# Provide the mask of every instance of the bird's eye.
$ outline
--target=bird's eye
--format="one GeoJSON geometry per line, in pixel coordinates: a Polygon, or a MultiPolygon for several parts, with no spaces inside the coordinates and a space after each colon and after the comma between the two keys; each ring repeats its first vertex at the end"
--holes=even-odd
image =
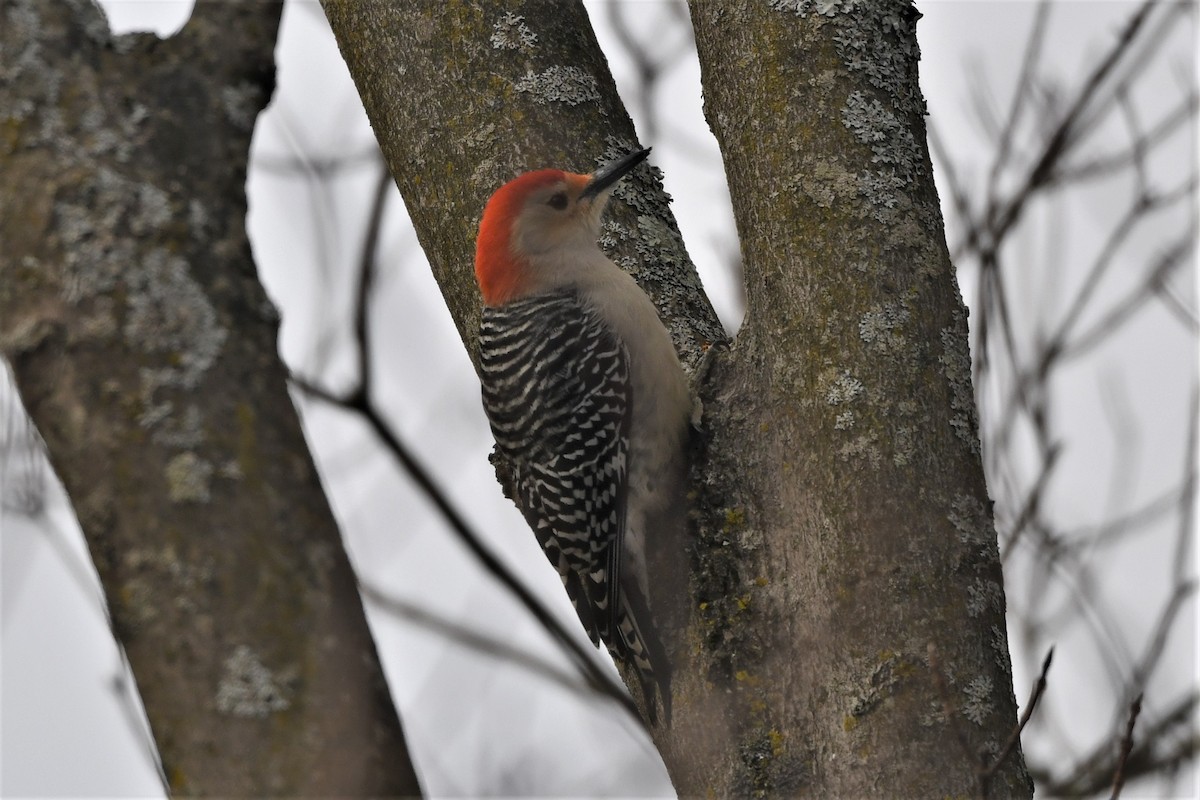
{"type": "Polygon", "coordinates": [[[551,207],[557,210],[563,210],[567,208],[568,203],[568,199],[565,192],[559,192],[550,197],[550,198],[547,202],[551,207]]]}

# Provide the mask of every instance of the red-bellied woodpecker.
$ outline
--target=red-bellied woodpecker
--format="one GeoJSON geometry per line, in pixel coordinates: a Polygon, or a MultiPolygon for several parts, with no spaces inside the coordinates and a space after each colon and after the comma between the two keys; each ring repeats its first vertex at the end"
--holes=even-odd
{"type": "Polygon", "coordinates": [[[480,334],[483,400],[499,452],[513,464],[517,502],[548,558],[558,571],[582,623],[594,644],[604,640],[615,658],[637,672],[651,719],[657,719],[654,689],[658,687],[666,717],[670,717],[670,665],[649,611],[644,537],[656,535],[665,515],[682,512],[684,452],[691,402],[687,382],[669,336],[652,303],[632,278],[606,257],[598,245],[602,214],[613,185],[649,155],[641,149],[587,176],[549,169],[525,173],[497,190],[485,208],[478,235],[475,267],[485,305],[480,334]]]}

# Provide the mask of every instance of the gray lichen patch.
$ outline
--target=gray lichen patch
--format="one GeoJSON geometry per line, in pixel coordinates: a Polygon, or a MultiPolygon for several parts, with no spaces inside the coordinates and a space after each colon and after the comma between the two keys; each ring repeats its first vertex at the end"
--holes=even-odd
{"type": "Polygon", "coordinates": [[[203,290],[190,276],[186,262],[160,248],[151,251],[139,269],[130,270],[127,276],[127,311],[124,334],[129,345],[146,353],[166,355],[165,365],[157,367],[144,367],[139,371],[142,403],[139,424],[153,433],[156,442],[176,446],[195,446],[202,439],[203,421],[193,406],[182,418],[176,415],[176,400],[163,392],[194,389],[215,362],[228,334],[203,290]]]}
{"type": "MultiPolygon", "coordinates": [[[[771,8],[805,18],[814,17],[818,26],[833,26],[832,40],[841,65],[852,77],[863,78],[873,91],[852,91],[842,108],[842,123],[860,143],[871,149],[874,168],[857,172],[858,193],[868,203],[864,211],[879,222],[894,223],[897,210],[906,206],[904,200],[926,172],[923,145],[914,134],[912,121],[923,118],[926,106],[918,84],[916,66],[920,57],[914,27],[920,13],[904,4],[871,2],[864,0],[770,0],[771,8]]],[[[932,216],[922,209],[915,209],[918,218],[925,222],[932,216]]],[[[829,194],[810,193],[820,203],[829,201],[829,194]]]]}
{"type": "Polygon", "coordinates": [[[212,581],[216,572],[211,558],[181,558],[173,545],[167,544],[161,547],[133,547],[121,556],[123,572],[128,576],[119,595],[124,624],[136,626],[145,625],[159,618],[165,610],[161,605],[163,580],[169,581],[172,588],[169,593],[176,608],[186,613],[196,613],[202,605],[205,589],[212,581]]]}
{"type": "Polygon", "coordinates": [[[678,230],[668,225],[660,216],[640,215],[637,220],[638,236],[634,244],[639,257],[639,264],[651,264],[671,271],[682,272],[689,263],[682,237],[678,230]]]}
{"type": "Polygon", "coordinates": [[[175,503],[196,502],[208,502],[211,498],[210,485],[214,469],[212,464],[189,450],[172,457],[165,469],[165,476],[170,500],[175,503]]]}
{"type": "Polygon", "coordinates": [[[967,588],[968,596],[967,607],[968,613],[972,618],[976,618],[987,612],[1003,613],[1004,605],[1004,597],[1003,588],[994,580],[986,578],[974,580],[967,588]]]}
{"type": "Polygon", "coordinates": [[[838,4],[848,13],[838,19],[843,22],[834,37],[838,53],[846,67],[853,72],[864,75],[872,86],[897,109],[923,116],[927,107],[919,86],[917,68],[920,56],[916,35],[916,23],[920,16],[916,9],[901,3],[852,0],[838,4]]]}
{"type": "Polygon", "coordinates": [[[842,166],[835,160],[826,160],[806,159],[802,165],[803,170],[792,177],[785,185],[786,189],[800,192],[820,208],[831,208],[837,201],[856,196],[859,186],[857,176],[842,166]]]}
{"type": "Polygon", "coordinates": [[[125,227],[143,232],[152,227],[152,221],[160,217],[159,197],[152,191],[139,191],[137,185],[108,168],[100,168],[90,182],[79,185],[69,198],[58,202],[54,208],[57,223],[55,227],[66,255],[60,269],[61,293],[65,300],[74,304],[113,288],[136,259],[133,244],[118,232],[125,227]],[[149,200],[149,205],[143,209],[142,200],[149,200]]]}
{"type": "MultiPolygon", "coordinates": [[[[853,682],[849,681],[838,688],[838,693],[846,699],[846,713],[848,718],[859,719],[871,713],[895,693],[899,684],[914,671],[914,665],[900,654],[890,650],[883,650],[871,658],[859,658],[847,674],[853,677],[853,682]]],[[[843,728],[848,731],[858,723],[843,721],[843,728]]]]}
{"type": "Polygon", "coordinates": [[[843,123],[859,142],[871,148],[873,154],[872,161],[891,168],[893,174],[907,186],[916,177],[921,156],[920,150],[908,126],[876,98],[868,98],[864,92],[854,92],[848,98],[842,112],[843,123]]]}
{"type": "Polygon", "coordinates": [[[495,22],[490,39],[493,49],[509,49],[525,51],[530,51],[536,47],[537,36],[525,23],[525,17],[511,12],[506,12],[495,22]]]}
{"type": "Polygon", "coordinates": [[[555,102],[573,106],[588,102],[600,101],[598,82],[594,76],[575,66],[553,66],[538,73],[529,70],[515,85],[516,91],[530,94],[535,102],[543,105],[555,102]]]}
{"type": "Polygon", "coordinates": [[[810,14],[815,14],[827,17],[832,17],[840,12],[852,10],[861,4],[864,0],[770,0],[770,5],[774,10],[794,13],[801,17],[806,17],[810,14]]]}
{"type": "MultiPolygon", "coordinates": [[[[131,162],[137,150],[137,128],[144,119],[145,109],[101,102],[105,94],[97,83],[95,71],[89,68],[63,70],[52,53],[47,52],[46,41],[62,34],[43,28],[41,15],[33,11],[35,2],[6,3],[5,21],[14,27],[5,40],[15,44],[0,60],[0,85],[18,85],[22,87],[19,101],[0,107],[0,129],[11,125],[21,131],[20,140],[23,147],[47,147],[74,161],[81,155],[115,156],[115,160],[124,163],[131,162]],[[99,99],[94,104],[82,107],[74,101],[80,96],[99,99]],[[22,124],[36,119],[36,126],[22,124]]],[[[70,13],[86,39],[102,47],[112,47],[120,53],[122,44],[144,34],[127,37],[112,37],[100,7],[91,3],[74,3],[70,13]]]]}
{"type": "MultiPolygon", "coordinates": [[[[167,365],[143,371],[143,395],[151,398],[142,415],[155,418],[153,395],[159,387],[194,388],[216,358],[228,335],[205,292],[191,276],[187,262],[163,248],[154,248],[141,257],[134,248],[135,238],[149,238],[169,224],[175,215],[169,194],[153,184],[134,182],[107,168],[100,168],[91,182],[78,187],[55,206],[57,228],[66,256],[60,268],[60,293],[66,301],[76,306],[88,301],[105,301],[107,321],[123,317],[122,333],[128,346],[146,353],[168,355],[167,365]],[[120,283],[124,286],[125,309],[113,308],[111,294],[120,283]]],[[[111,333],[115,325],[92,326],[97,333],[111,333]]]]}
{"type": "Polygon", "coordinates": [[[869,431],[840,446],[837,450],[837,454],[841,460],[850,463],[863,463],[876,470],[882,465],[883,457],[879,445],[879,434],[874,431],[869,431]]]}
{"type": "Polygon", "coordinates": [[[886,353],[900,353],[908,350],[909,340],[903,330],[910,320],[911,315],[907,305],[901,302],[878,304],[861,316],[859,323],[859,334],[863,342],[876,351],[886,353]]]}
{"type": "Polygon", "coordinates": [[[490,149],[495,145],[497,134],[497,128],[495,124],[491,122],[486,122],[478,127],[470,131],[463,137],[462,142],[464,148],[469,150],[482,149],[490,149]]]}
{"type": "Polygon", "coordinates": [[[951,424],[957,436],[972,454],[979,454],[978,423],[971,378],[971,361],[967,336],[965,313],[961,308],[954,311],[954,325],[942,329],[940,336],[943,351],[938,359],[950,388],[952,413],[951,424]]]}
{"type": "Polygon", "coordinates": [[[899,215],[895,212],[903,208],[903,191],[907,188],[902,178],[887,170],[865,171],[858,175],[858,187],[860,195],[869,202],[868,211],[870,216],[878,222],[889,224],[894,223],[899,215]]]}
{"type": "MultiPolygon", "coordinates": [[[[703,296],[703,291],[670,208],[671,198],[664,189],[661,169],[644,162],[626,176],[613,190],[613,199],[631,207],[635,213],[634,225],[619,220],[629,220],[628,215],[607,214],[601,232],[600,245],[618,265],[635,275],[657,306],[686,367],[694,367],[704,357],[698,341],[716,342],[725,340],[725,332],[717,325],[707,326],[716,318],[680,310],[680,306],[690,298],[703,296]]],[[[595,161],[595,166],[600,167],[626,155],[639,147],[636,142],[609,134],[605,140],[605,148],[595,161]]]]}
{"type": "Polygon", "coordinates": [[[993,709],[992,701],[993,683],[992,679],[986,675],[979,675],[971,680],[964,689],[965,700],[962,706],[962,713],[969,720],[979,726],[983,726],[993,709]]]}
{"type": "Polygon", "coordinates": [[[861,381],[854,377],[849,370],[842,370],[825,377],[823,393],[827,405],[836,406],[851,402],[862,396],[865,390],[864,386],[861,381]]]}
{"type": "Polygon", "coordinates": [[[993,625],[989,631],[988,643],[994,656],[994,662],[1001,670],[1001,674],[1012,675],[1011,657],[1009,651],[1007,634],[999,625],[993,625]]]}
{"type": "MultiPolygon", "coordinates": [[[[175,448],[193,448],[202,444],[205,439],[204,422],[203,414],[195,403],[189,403],[182,414],[167,417],[162,425],[156,426],[152,436],[153,442],[175,448]]],[[[166,409],[169,415],[174,406],[170,406],[166,409]]]]}
{"type": "MultiPolygon", "coordinates": [[[[859,192],[875,206],[891,210],[901,207],[901,194],[912,188],[923,155],[908,126],[877,99],[868,99],[863,92],[855,92],[850,95],[842,112],[843,123],[860,143],[871,148],[872,162],[880,166],[878,170],[861,172],[858,178],[859,192]]],[[[889,221],[888,216],[877,209],[873,214],[881,221],[889,221]]]]}
{"type": "Polygon", "coordinates": [[[289,709],[291,703],[285,690],[284,682],[265,666],[251,648],[240,644],[225,661],[223,672],[217,691],[215,700],[217,709],[222,713],[244,718],[264,718],[271,714],[289,709]]]}
{"type": "MultiPolygon", "coordinates": [[[[859,425],[859,414],[846,406],[857,403],[861,404],[867,393],[865,385],[847,369],[828,369],[818,379],[818,390],[826,405],[838,410],[833,425],[835,430],[850,433],[859,425]]],[[[869,428],[863,430],[848,441],[843,439],[836,452],[842,461],[864,463],[876,470],[881,464],[883,457],[880,447],[880,432],[869,428]]]]}
{"type": "MultiPolygon", "coordinates": [[[[164,178],[131,156],[143,148],[156,121],[145,103],[124,94],[118,85],[103,81],[89,57],[84,57],[68,80],[50,52],[51,32],[40,29],[41,17],[19,2],[5,18],[13,21],[20,44],[0,64],[0,83],[21,85],[23,100],[0,109],[0,126],[16,132],[9,140],[31,154],[42,149],[56,161],[57,182],[49,184],[38,219],[49,233],[43,245],[54,257],[41,256],[39,273],[62,302],[71,345],[124,345],[122,365],[137,365],[139,408],[121,408],[122,419],[132,412],[156,443],[181,450],[201,445],[206,428],[200,404],[180,396],[197,387],[216,361],[229,335],[204,287],[196,279],[184,255],[192,242],[202,244],[205,254],[214,252],[212,215],[195,196],[183,201],[176,177],[164,178]]],[[[244,82],[224,89],[219,99],[220,112],[248,133],[265,98],[263,83],[244,82]]],[[[101,11],[88,3],[76,3],[71,13],[94,41],[131,52],[149,45],[147,34],[111,39],[101,11]]]]}
{"type": "Polygon", "coordinates": [[[990,549],[995,546],[996,539],[990,515],[985,505],[974,497],[956,493],[947,516],[958,535],[959,541],[973,550],[990,549]]]}
{"type": "Polygon", "coordinates": [[[900,467],[908,465],[912,460],[916,452],[914,427],[903,425],[893,431],[893,452],[892,461],[895,466],[900,467]]]}
{"type": "Polygon", "coordinates": [[[218,469],[217,474],[222,478],[234,481],[239,481],[245,479],[245,474],[241,466],[236,459],[232,459],[222,464],[218,469]]]}
{"type": "Polygon", "coordinates": [[[225,86],[220,91],[221,106],[228,120],[237,128],[243,131],[252,131],[259,111],[265,104],[264,90],[260,84],[243,81],[235,86],[225,86]]]}
{"type": "Polygon", "coordinates": [[[173,384],[185,388],[194,388],[207,370],[211,367],[229,333],[218,321],[216,312],[204,291],[191,276],[186,262],[162,248],[154,248],[140,266],[126,271],[128,307],[124,333],[129,344],[147,352],[171,354],[173,384]]]}
{"type": "MultiPolygon", "coordinates": [[[[613,190],[613,196],[633,207],[639,215],[649,215],[664,219],[671,219],[670,208],[671,197],[663,187],[663,173],[659,168],[648,162],[644,162],[616,184],[613,190]]],[[[624,157],[640,147],[637,142],[611,135],[605,137],[605,148],[595,161],[595,166],[600,167],[624,157]]]]}

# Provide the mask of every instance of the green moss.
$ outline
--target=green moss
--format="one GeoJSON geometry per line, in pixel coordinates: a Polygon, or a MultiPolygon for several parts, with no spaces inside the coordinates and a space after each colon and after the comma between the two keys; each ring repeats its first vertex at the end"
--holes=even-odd
{"type": "Polygon", "coordinates": [[[811,769],[806,765],[806,760],[789,748],[786,736],[777,727],[761,725],[755,727],[744,739],[738,748],[740,767],[733,778],[732,789],[737,796],[745,797],[792,796],[799,794],[811,775],[811,769]]]}
{"type": "Polygon", "coordinates": [[[737,530],[745,527],[746,523],[746,516],[744,508],[739,507],[725,508],[725,529],[727,532],[737,530]]]}
{"type": "Polygon", "coordinates": [[[171,765],[170,769],[164,763],[164,771],[167,777],[168,782],[171,795],[181,795],[187,793],[188,783],[183,770],[176,765],[171,765]]]}
{"type": "Polygon", "coordinates": [[[0,147],[2,151],[8,153],[15,152],[22,139],[23,122],[15,116],[9,116],[4,119],[0,126],[0,147]]]}

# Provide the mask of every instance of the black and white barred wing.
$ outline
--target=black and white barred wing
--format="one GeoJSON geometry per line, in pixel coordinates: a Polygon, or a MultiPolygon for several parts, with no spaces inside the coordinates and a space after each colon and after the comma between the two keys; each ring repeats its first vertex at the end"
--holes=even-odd
{"type": "Polygon", "coordinates": [[[484,404],[499,451],[514,463],[520,507],[550,561],[557,568],[581,621],[594,643],[601,639],[611,644],[617,626],[620,559],[625,520],[629,415],[631,404],[627,353],[605,324],[571,293],[523,299],[498,308],[485,307],[480,337],[484,404]]]}

